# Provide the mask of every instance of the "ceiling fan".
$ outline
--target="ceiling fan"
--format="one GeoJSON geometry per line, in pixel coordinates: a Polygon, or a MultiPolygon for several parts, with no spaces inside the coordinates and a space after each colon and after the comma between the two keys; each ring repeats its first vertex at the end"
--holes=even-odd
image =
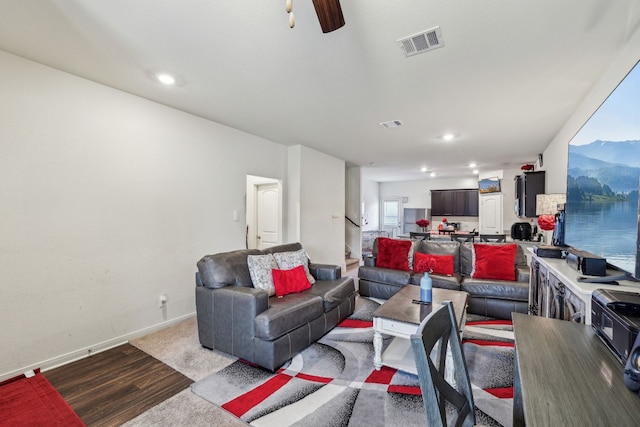
{"type": "Polygon", "coordinates": [[[340,0],[313,0],[314,5],[323,33],[331,32],[345,25],[344,19],[340,3],[340,0]]]}
{"type": "MultiPolygon", "coordinates": [[[[340,28],[345,25],[344,19],[340,3],[340,0],[312,0],[322,29],[323,33],[331,32],[340,28]]],[[[286,10],[289,14],[289,24],[292,29],[295,24],[295,19],[292,10],[292,0],[286,0],[286,10]]]]}

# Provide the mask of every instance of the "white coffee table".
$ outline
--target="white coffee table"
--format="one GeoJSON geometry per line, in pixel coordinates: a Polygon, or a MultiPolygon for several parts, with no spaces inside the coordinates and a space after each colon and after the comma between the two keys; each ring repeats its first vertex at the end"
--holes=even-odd
{"type": "Polygon", "coordinates": [[[452,301],[458,325],[462,329],[466,315],[466,311],[468,295],[466,292],[435,288],[433,290],[433,300],[431,305],[414,304],[412,300],[419,299],[420,290],[418,286],[406,285],[402,289],[374,311],[373,316],[374,338],[374,368],[379,371],[383,365],[407,372],[417,374],[413,353],[410,341],[410,336],[415,333],[421,321],[433,311],[442,308],[442,301],[452,301]],[[382,354],[383,334],[395,337],[382,354]]]}

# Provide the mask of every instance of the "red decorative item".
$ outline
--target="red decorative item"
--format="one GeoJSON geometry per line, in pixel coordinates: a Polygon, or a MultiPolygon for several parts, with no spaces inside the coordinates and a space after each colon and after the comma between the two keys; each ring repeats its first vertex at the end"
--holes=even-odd
{"type": "Polygon", "coordinates": [[[538,225],[542,230],[549,231],[554,230],[555,226],[555,216],[553,215],[540,215],[538,218],[538,225]]]}
{"type": "Polygon", "coordinates": [[[454,275],[454,255],[442,255],[424,254],[420,252],[416,252],[414,255],[414,272],[419,273],[423,273],[425,272],[450,276],[454,275]]]}
{"type": "Polygon", "coordinates": [[[532,164],[526,164],[521,166],[521,170],[526,171],[530,171],[534,170],[534,165],[532,164]]]}
{"type": "Polygon", "coordinates": [[[512,281],[516,280],[516,273],[515,262],[517,250],[517,244],[494,245],[480,244],[474,244],[474,253],[475,259],[474,270],[472,274],[472,278],[494,280],[508,280],[512,281]]]}
{"type": "Polygon", "coordinates": [[[416,221],[416,223],[424,232],[427,226],[428,227],[430,224],[430,220],[426,219],[420,219],[416,221]]]}
{"type": "Polygon", "coordinates": [[[412,242],[409,240],[405,240],[385,238],[377,238],[377,253],[376,266],[378,267],[389,268],[398,270],[409,271],[408,256],[412,242]]]}
{"type": "Polygon", "coordinates": [[[274,281],[275,293],[278,298],[291,293],[298,293],[304,290],[311,288],[312,286],[306,275],[305,267],[301,265],[289,270],[284,270],[272,269],[272,277],[274,281]]]}

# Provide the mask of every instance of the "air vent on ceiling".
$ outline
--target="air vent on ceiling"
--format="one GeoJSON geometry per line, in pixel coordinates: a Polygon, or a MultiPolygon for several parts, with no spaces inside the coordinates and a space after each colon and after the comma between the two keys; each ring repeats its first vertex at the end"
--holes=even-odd
{"type": "Polygon", "coordinates": [[[398,40],[407,57],[438,48],[443,47],[444,43],[440,29],[440,27],[436,27],[420,33],[398,40]]]}
{"type": "Polygon", "coordinates": [[[381,122],[380,125],[386,128],[393,128],[398,127],[403,125],[403,122],[399,120],[392,120],[394,121],[381,122]]]}

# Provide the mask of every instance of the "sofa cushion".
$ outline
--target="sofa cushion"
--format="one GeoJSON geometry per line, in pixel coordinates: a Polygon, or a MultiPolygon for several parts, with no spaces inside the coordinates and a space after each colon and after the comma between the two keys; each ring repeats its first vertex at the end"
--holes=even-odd
{"type": "Polygon", "coordinates": [[[529,293],[529,284],[526,282],[483,280],[479,279],[465,278],[462,283],[461,290],[467,292],[473,297],[482,297],[522,301],[528,301],[529,293]]]}
{"type": "Polygon", "coordinates": [[[288,252],[281,252],[273,253],[274,258],[275,258],[279,268],[285,270],[289,270],[301,265],[305,270],[308,279],[311,284],[315,284],[315,278],[311,275],[308,267],[309,259],[308,255],[304,249],[300,249],[300,250],[288,252]]]}
{"type": "Polygon", "coordinates": [[[515,259],[516,259],[517,244],[494,245],[478,244],[474,244],[474,269],[472,275],[473,278],[482,279],[507,280],[514,281],[516,277],[515,259]]]}
{"type": "Polygon", "coordinates": [[[249,255],[247,258],[247,263],[253,285],[256,288],[265,290],[271,296],[275,295],[274,281],[272,274],[272,270],[278,268],[278,264],[272,254],[267,254],[265,255],[249,255]]]}
{"type": "Polygon", "coordinates": [[[474,269],[474,258],[473,243],[466,242],[460,244],[459,257],[459,271],[461,275],[466,276],[471,276],[474,269]]]}
{"type": "MultiPolygon", "coordinates": [[[[457,275],[450,276],[435,274],[428,274],[432,280],[432,285],[434,288],[438,288],[454,290],[459,291],[460,289],[461,276],[457,275]]],[[[420,279],[423,277],[424,273],[414,273],[411,277],[410,284],[420,286],[420,279]]]]}
{"type": "Polygon", "coordinates": [[[368,280],[374,282],[386,283],[399,286],[405,285],[410,282],[411,274],[410,272],[385,268],[366,266],[361,266],[358,271],[358,277],[361,279],[368,280]]]}
{"type": "Polygon", "coordinates": [[[405,271],[409,271],[409,261],[408,263],[409,251],[412,244],[410,240],[406,240],[383,238],[378,238],[377,255],[376,264],[378,267],[396,269],[405,271]]]}
{"type": "Polygon", "coordinates": [[[289,270],[272,269],[271,272],[275,289],[275,296],[280,297],[293,293],[297,293],[310,288],[312,286],[307,277],[303,266],[301,265],[289,270]]]}
{"type": "Polygon", "coordinates": [[[273,340],[315,319],[324,313],[323,304],[323,300],[319,296],[307,293],[296,293],[287,295],[282,298],[271,297],[269,300],[269,308],[256,316],[254,320],[255,333],[255,337],[267,340],[273,340]]]}
{"type": "Polygon", "coordinates": [[[226,252],[213,255],[207,255],[198,261],[197,266],[200,273],[201,280],[206,287],[214,289],[220,288],[231,285],[238,286],[253,287],[251,278],[247,263],[247,259],[248,255],[257,255],[261,252],[257,250],[238,250],[236,251],[226,252]]]}
{"type": "Polygon", "coordinates": [[[327,312],[340,305],[340,303],[348,299],[351,295],[355,293],[355,288],[353,278],[341,278],[333,280],[317,280],[315,284],[310,288],[303,292],[319,296],[323,299],[324,312],[327,312]]]}
{"type": "Polygon", "coordinates": [[[455,255],[446,255],[424,254],[420,252],[416,252],[414,256],[414,272],[419,273],[429,272],[431,273],[451,276],[455,273],[454,266],[455,255]]]}

